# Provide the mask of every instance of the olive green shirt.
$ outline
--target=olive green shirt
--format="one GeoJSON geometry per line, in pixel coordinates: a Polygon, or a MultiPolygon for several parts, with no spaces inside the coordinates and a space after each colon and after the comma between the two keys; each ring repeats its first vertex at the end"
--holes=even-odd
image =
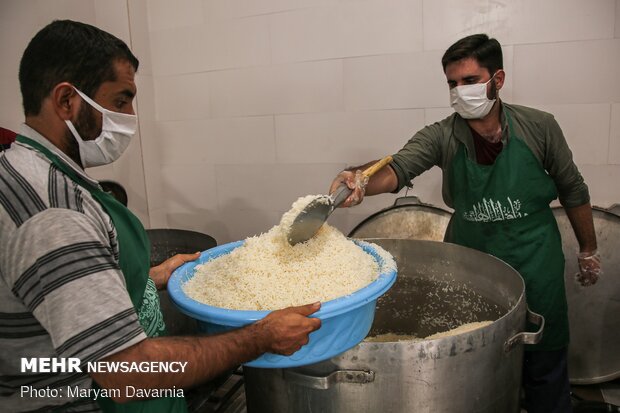
{"type": "MultiPolygon", "coordinates": [[[[588,188],[572,158],[572,154],[559,125],[551,114],[535,109],[518,105],[508,104],[501,102],[501,120],[503,133],[502,142],[506,145],[509,136],[506,113],[511,117],[515,134],[523,140],[555,183],[559,194],[559,200],[564,207],[571,208],[586,204],[590,201],[588,188]]],[[[408,184],[414,178],[434,166],[438,166],[443,170],[442,192],[443,200],[449,207],[453,207],[450,191],[449,170],[460,143],[464,144],[469,158],[476,162],[473,136],[467,122],[459,115],[455,113],[440,121],[425,127],[416,133],[394,157],[391,165],[398,178],[398,191],[408,184]]]]}

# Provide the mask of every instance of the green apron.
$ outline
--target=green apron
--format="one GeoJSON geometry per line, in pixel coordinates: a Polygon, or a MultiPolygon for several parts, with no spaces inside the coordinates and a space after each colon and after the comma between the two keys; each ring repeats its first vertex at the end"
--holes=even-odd
{"type": "MultiPolygon", "coordinates": [[[[71,168],[43,145],[29,138],[22,136],[18,136],[17,141],[31,146],[47,157],[54,165],[77,184],[88,190],[93,197],[102,207],[110,217],[116,229],[119,253],[119,265],[123,274],[128,292],[133,305],[138,315],[139,321],[148,337],[153,337],[165,335],[165,326],[162,315],[156,286],[149,276],[150,262],[150,243],[145,230],[137,217],[111,195],[82,178],[71,168]]],[[[98,398],[98,403],[104,412],[129,412],[142,413],[187,412],[187,407],[184,398],[168,397],[148,400],[139,400],[123,404],[119,404],[107,398],[98,398]]]]}
{"type": "Polygon", "coordinates": [[[460,144],[450,169],[450,189],[455,209],[445,240],[490,254],[503,260],[517,270],[525,280],[527,304],[531,310],[546,317],[542,341],[537,345],[527,346],[525,350],[553,350],[567,347],[569,338],[567,307],[564,284],[564,260],[560,235],[556,221],[549,205],[557,196],[557,190],[554,183],[524,142],[514,134],[511,118],[507,115],[510,136],[507,144],[492,165],[481,165],[468,158],[464,144],[460,144]]]}

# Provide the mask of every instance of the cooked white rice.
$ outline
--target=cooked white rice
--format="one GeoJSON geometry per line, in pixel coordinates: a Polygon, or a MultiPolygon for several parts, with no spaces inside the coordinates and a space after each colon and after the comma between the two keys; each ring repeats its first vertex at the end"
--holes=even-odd
{"type": "Polygon", "coordinates": [[[318,203],[329,204],[329,196],[323,195],[307,195],[296,200],[292,205],[289,211],[286,212],[282,217],[280,223],[280,228],[285,229],[289,229],[295,220],[309,204],[315,201],[318,203]]]}
{"type": "MultiPolygon", "coordinates": [[[[364,287],[376,279],[380,272],[379,266],[373,258],[340,232],[327,224],[323,225],[314,237],[306,242],[291,246],[286,239],[291,224],[299,211],[317,196],[307,196],[295,202],[290,211],[283,215],[281,223],[264,234],[246,239],[244,244],[226,255],[218,257],[196,267],[194,276],[183,286],[185,293],[194,300],[214,306],[239,310],[271,310],[319,301],[323,302],[350,294],[364,287]]],[[[390,254],[373,244],[384,262],[381,270],[395,269],[396,265],[390,254]]]]}
{"type": "Polygon", "coordinates": [[[433,340],[466,333],[485,327],[493,322],[489,320],[485,321],[466,323],[461,325],[453,329],[447,331],[441,332],[425,337],[425,340],[433,340]]]}
{"type": "Polygon", "coordinates": [[[423,338],[418,337],[414,335],[401,334],[397,333],[387,333],[371,336],[367,336],[363,341],[370,342],[388,342],[411,341],[417,342],[420,341],[433,340],[458,335],[473,331],[487,326],[493,323],[490,321],[482,321],[480,322],[476,322],[466,323],[450,330],[436,333],[423,338]]]}

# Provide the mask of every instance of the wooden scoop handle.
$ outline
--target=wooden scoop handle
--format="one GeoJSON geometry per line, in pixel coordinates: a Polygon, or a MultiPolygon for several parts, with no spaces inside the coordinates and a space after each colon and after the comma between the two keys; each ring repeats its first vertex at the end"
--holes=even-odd
{"type": "Polygon", "coordinates": [[[363,175],[367,177],[371,177],[373,175],[379,170],[392,161],[392,156],[388,155],[379,161],[362,172],[363,175]]]}

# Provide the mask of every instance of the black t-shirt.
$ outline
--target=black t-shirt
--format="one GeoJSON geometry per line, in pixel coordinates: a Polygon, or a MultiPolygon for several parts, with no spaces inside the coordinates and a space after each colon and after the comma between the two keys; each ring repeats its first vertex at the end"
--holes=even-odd
{"type": "Polygon", "coordinates": [[[503,144],[501,140],[497,142],[493,143],[485,139],[472,128],[470,127],[473,136],[476,155],[476,159],[479,164],[486,165],[490,165],[494,163],[497,157],[503,148],[503,144]]]}

